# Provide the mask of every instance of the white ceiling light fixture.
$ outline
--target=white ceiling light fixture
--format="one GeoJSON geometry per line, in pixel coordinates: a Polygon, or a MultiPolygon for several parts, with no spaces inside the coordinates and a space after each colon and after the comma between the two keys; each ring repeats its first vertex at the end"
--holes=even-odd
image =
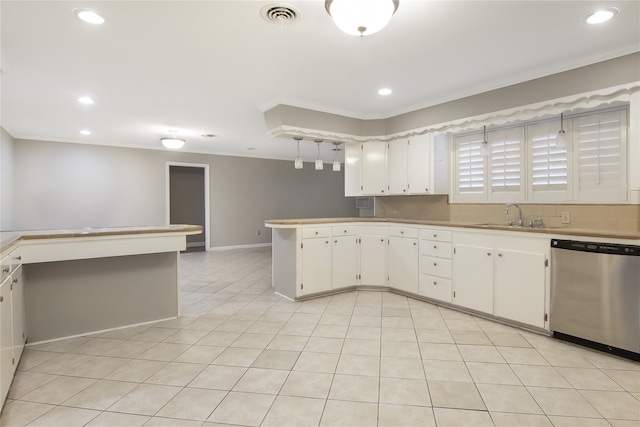
{"type": "Polygon", "coordinates": [[[72,11],[74,15],[83,21],[95,25],[100,25],[106,23],[106,18],[105,18],[97,12],[93,10],[79,8],[72,11]]]}
{"type": "Polygon", "coordinates": [[[391,94],[392,94],[392,90],[389,88],[382,88],[378,90],[378,94],[382,96],[387,96],[391,94]]]}
{"type": "Polygon", "coordinates": [[[333,142],[334,146],[333,150],[336,153],[335,160],[333,163],[333,171],[338,172],[341,170],[341,164],[338,158],[338,154],[340,150],[340,148],[341,142],[333,142]]]}
{"type": "Polygon", "coordinates": [[[323,170],[324,167],[323,162],[320,158],[320,143],[324,142],[323,141],[322,139],[313,139],[315,140],[313,141],[317,143],[317,158],[315,162],[315,170],[323,170]]]}
{"type": "Polygon", "coordinates": [[[79,102],[86,105],[90,105],[94,103],[94,101],[91,97],[87,96],[83,96],[78,98],[78,102],[79,102]]]}
{"type": "Polygon", "coordinates": [[[325,8],[338,28],[350,35],[362,36],[374,34],[384,28],[389,22],[392,16],[398,8],[399,4],[399,0],[325,0],[325,8]]]}
{"type": "Polygon", "coordinates": [[[483,128],[483,140],[480,147],[480,155],[484,157],[488,156],[490,153],[490,147],[488,141],[487,126],[486,128],[486,124],[483,128]]]}
{"type": "Polygon", "coordinates": [[[177,138],[174,136],[169,137],[161,138],[162,145],[167,148],[170,149],[179,149],[183,147],[185,143],[185,139],[177,138]]]}
{"type": "Polygon", "coordinates": [[[300,143],[303,139],[303,137],[299,136],[294,136],[293,139],[296,140],[297,144],[297,156],[294,161],[294,165],[295,169],[303,169],[303,161],[301,157],[300,156],[300,143]]]}
{"type": "Polygon", "coordinates": [[[608,9],[603,9],[589,14],[583,19],[585,23],[594,25],[603,23],[609,20],[618,14],[619,10],[616,8],[606,8],[608,9]]]}
{"type": "Polygon", "coordinates": [[[81,134],[85,136],[87,136],[91,135],[91,131],[87,130],[88,129],[84,129],[80,131],[80,135],[81,134]]]}

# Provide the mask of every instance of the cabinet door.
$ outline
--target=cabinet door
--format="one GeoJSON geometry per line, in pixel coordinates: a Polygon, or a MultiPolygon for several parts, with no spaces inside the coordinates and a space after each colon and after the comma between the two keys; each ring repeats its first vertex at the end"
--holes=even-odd
{"type": "Polygon", "coordinates": [[[345,183],[345,196],[362,196],[362,144],[345,144],[345,169],[344,173],[345,183]]]}
{"type": "Polygon", "coordinates": [[[362,235],[360,238],[360,281],[361,285],[381,286],[385,286],[386,282],[386,235],[362,235]]]}
{"type": "Polygon", "coordinates": [[[357,236],[338,236],[333,238],[332,259],[333,259],[332,278],[332,289],[337,289],[357,285],[358,263],[358,259],[357,255],[358,251],[357,236]]]}
{"type": "Polygon", "coordinates": [[[365,195],[382,195],[386,194],[387,184],[387,168],[386,155],[387,143],[380,141],[374,141],[363,143],[362,171],[362,193],[365,195]]]}
{"type": "Polygon", "coordinates": [[[389,286],[401,290],[417,294],[418,292],[418,259],[419,255],[418,250],[417,239],[397,237],[390,236],[388,240],[388,273],[389,286]]]}
{"type": "Polygon", "coordinates": [[[303,239],[302,256],[302,284],[301,295],[308,295],[320,292],[331,290],[332,270],[331,265],[332,261],[331,252],[330,238],[303,239]]]}
{"type": "Polygon", "coordinates": [[[13,366],[13,371],[15,371],[23,351],[26,339],[25,323],[24,300],[24,292],[22,271],[22,267],[20,267],[11,275],[12,303],[12,335],[13,357],[14,361],[13,366]]]}
{"type": "Polygon", "coordinates": [[[0,406],[5,401],[13,376],[12,328],[12,315],[11,298],[10,279],[6,279],[0,287],[0,406]]]}
{"type": "Polygon", "coordinates": [[[495,298],[494,315],[508,319],[543,328],[544,327],[545,297],[546,258],[544,254],[523,252],[498,249],[496,251],[494,278],[494,290],[495,298]]]}
{"type": "Polygon", "coordinates": [[[396,194],[398,195],[407,194],[407,166],[408,156],[407,150],[408,144],[407,140],[396,140],[388,143],[387,161],[388,163],[388,190],[389,194],[396,194]]]}
{"type": "Polygon", "coordinates": [[[408,182],[408,192],[411,194],[429,194],[433,193],[431,180],[432,170],[431,148],[430,135],[421,135],[410,138],[408,145],[408,174],[407,178],[408,182]]]}
{"type": "Polygon", "coordinates": [[[461,245],[457,244],[454,248],[453,285],[454,294],[453,301],[455,304],[491,314],[493,313],[493,249],[491,248],[461,245]]]}

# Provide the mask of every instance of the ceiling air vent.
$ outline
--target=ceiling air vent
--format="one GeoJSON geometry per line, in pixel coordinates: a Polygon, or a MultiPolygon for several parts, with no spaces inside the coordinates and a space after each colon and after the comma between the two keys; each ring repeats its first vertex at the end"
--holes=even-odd
{"type": "Polygon", "coordinates": [[[297,20],[300,16],[300,12],[296,9],[291,6],[285,5],[280,5],[272,4],[262,8],[261,12],[262,18],[269,22],[281,25],[286,24],[290,24],[297,20]]]}

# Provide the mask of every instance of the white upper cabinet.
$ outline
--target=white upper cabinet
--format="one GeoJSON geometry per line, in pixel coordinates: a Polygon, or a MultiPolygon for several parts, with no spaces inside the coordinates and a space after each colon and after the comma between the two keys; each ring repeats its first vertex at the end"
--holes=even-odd
{"type": "Polygon", "coordinates": [[[434,173],[433,162],[431,136],[430,134],[413,136],[408,140],[407,147],[407,188],[408,194],[433,194],[433,171],[434,173]]]}
{"type": "Polygon", "coordinates": [[[392,195],[406,195],[408,192],[408,150],[409,144],[407,139],[390,141],[387,145],[388,175],[388,192],[392,195]]]}
{"type": "Polygon", "coordinates": [[[362,196],[362,144],[357,143],[355,144],[345,144],[345,169],[344,173],[345,181],[345,196],[348,197],[362,196]]]}
{"type": "Polygon", "coordinates": [[[362,195],[383,195],[387,194],[387,143],[382,141],[370,141],[362,144],[362,195]]]}

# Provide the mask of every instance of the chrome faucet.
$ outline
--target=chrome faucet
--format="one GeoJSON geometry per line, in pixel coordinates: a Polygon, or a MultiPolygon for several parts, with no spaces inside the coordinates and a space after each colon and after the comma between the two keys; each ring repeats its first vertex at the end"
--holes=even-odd
{"type": "Polygon", "coordinates": [[[508,215],[510,207],[514,206],[514,207],[518,208],[519,212],[519,216],[518,227],[523,227],[523,224],[522,211],[519,205],[517,204],[511,203],[506,205],[505,214],[506,215],[508,215]]]}

